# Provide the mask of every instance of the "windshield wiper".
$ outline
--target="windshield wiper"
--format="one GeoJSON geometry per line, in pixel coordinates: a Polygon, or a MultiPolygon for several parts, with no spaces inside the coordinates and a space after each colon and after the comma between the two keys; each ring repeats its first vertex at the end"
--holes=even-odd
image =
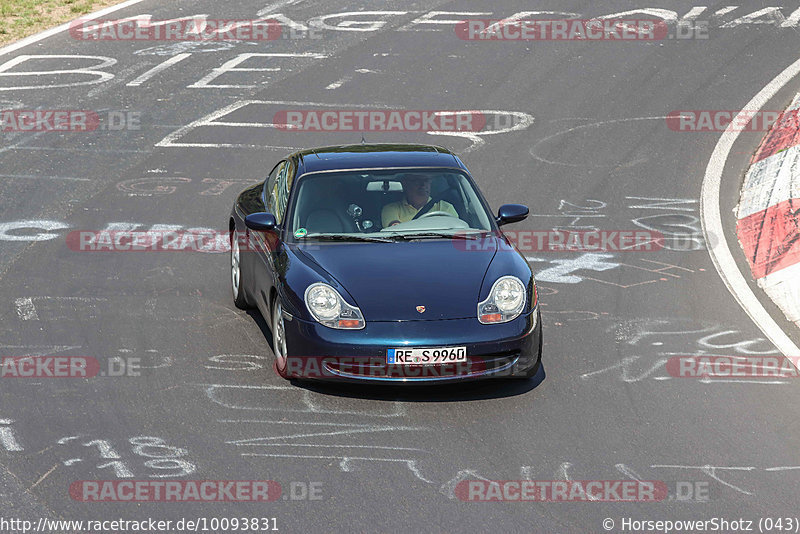
{"type": "Polygon", "coordinates": [[[326,234],[318,233],[316,234],[307,234],[304,238],[311,238],[323,240],[340,241],[351,241],[374,242],[390,243],[395,241],[390,238],[357,234],[326,234]]]}
{"type": "Polygon", "coordinates": [[[411,233],[402,233],[390,234],[395,238],[404,240],[423,239],[438,239],[442,238],[453,239],[474,240],[486,234],[488,231],[480,231],[467,233],[463,232],[450,233],[444,232],[427,232],[411,233]]]}

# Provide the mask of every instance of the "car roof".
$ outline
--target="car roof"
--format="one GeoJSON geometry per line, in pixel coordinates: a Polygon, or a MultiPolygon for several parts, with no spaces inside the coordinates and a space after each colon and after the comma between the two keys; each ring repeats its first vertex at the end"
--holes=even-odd
{"type": "Polygon", "coordinates": [[[449,150],[439,146],[419,144],[353,144],[312,148],[299,151],[289,156],[298,160],[298,176],[303,174],[322,171],[377,168],[418,167],[444,167],[466,169],[462,162],[449,150]]]}

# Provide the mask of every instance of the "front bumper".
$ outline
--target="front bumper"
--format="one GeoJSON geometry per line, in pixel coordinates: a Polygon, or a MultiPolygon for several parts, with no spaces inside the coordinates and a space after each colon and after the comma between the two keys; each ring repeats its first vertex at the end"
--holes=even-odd
{"type": "Polygon", "coordinates": [[[488,325],[481,324],[477,318],[425,321],[369,322],[360,330],[337,330],[284,314],[284,325],[289,355],[285,376],[291,378],[369,382],[420,383],[448,382],[496,377],[527,376],[539,364],[540,356],[541,323],[538,308],[507,323],[488,325]],[[436,365],[387,365],[387,348],[444,347],[466,346],[467,362],[436,365]]]}

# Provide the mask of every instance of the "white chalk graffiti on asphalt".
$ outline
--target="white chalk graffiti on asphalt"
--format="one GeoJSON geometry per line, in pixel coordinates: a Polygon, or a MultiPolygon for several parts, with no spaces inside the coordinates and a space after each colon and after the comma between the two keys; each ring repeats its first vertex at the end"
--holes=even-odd
{"type": "MultiPolygon", "coordinates": [[[[656,242],[666,250],[684,251],[705,250],[705,244],[699,222],[698,199],[625,196],[626,203],[625,210],[636,210],[624,215],[635,225],[647,230],[659,233],[664,237],[656,242]],[[644,215],[641,210],[647,210],[644,215]]],[[[553,214],[532,213],[529,218],[562,219],[564,224],[553,223],[552,229],[558,231],[597,231],[602,229],[594,219],[608,219],[607,212],[610,208],[608,203],[597,199],[586,199],[579,201],[560,199],[557,209],[559,213],[553,214]]],[[[617,215],[621,210],[615,209],[617,215]]]]}
{"type": "Polygon", "coordinates": [[[104,56],[68,55],[20,55],[0,65],[0,77],[31,77],[76,74],[92,76],[93,79],[64,83],[54,83],[34,85],[0,87],[0,91],[43,89],[48,89],[99,84],[113,79],[114,75],[100,69],[116,65],[118,60],[104,56]],[[96,64],[81,68],[41,70],[37,71],[15,71],[9,72],[12,68],[28,61],[43,60],[51,60],[53,59],[67,60],[84,59],[95,60],[96,64]]]}
{"type": "MultiPolygon", "coordinates": [[[[174,194],[181,184],[188,184],[193,182],[192,178],[182,177],[162,177],[146,177],[130,179],[122,181],[117,184],[117,189],[131,196],[157,196],[174,194]]],[[[198,194],[202,196],[219,196],[232,186],[237,185],[255,184],[258,179],[238,179],[204,178],[201,182],[209,185],[204,187],[198,194]]]]}
{"type": "Polygon", "coordinates": [[[24,449],[20,444],[15,435],[11,426],[15,421],[11,419],[0,419],[0,443],[6,451],[15,452],[23,451],[24,449]]]}
{"type": "Polygon", "coordinates": [[[599,200],[591,199],[584,200],[582,205],[577,204],[563,199],[559,201],[558,209],[561,215],[546,215],[546,217],[562,217],[570,219],[569,223],[565,226],[553,226],[552,230],[581,230],[598,231],[599,227],[592,225],[579,225],[578,222],[586,218],[604,218],[607,216],[601,211],[608,207],[607,203],[599,200]]]}
{"type": "Polygon", "coordinates": [[[145,82],[156,75],[192,55],[189,53],[181,53],[183,54],[178,54],[168,59],[137,77],[137,78],[126,84],[126,86],[133,87],[142,85],[145,82]]]}
{"type": "MultiPolygon", "coordinates": [[[[357,11],[339,12],[316,16],[303,23],[296,21],[282,13],[268,13],[263,8],[258,16],[274,20],[293,33],[315,31],[364,32],[386,31],[392,18],[411,15],[416,17],[395,31],[450,31],[461,21],[471,18],[503,17],[489,11],[478,12],[470,11],[357,11]],[[328,22],[340,18],[337,23],[328,22]]],[[[45,76],[88,75],[94,79],[13,87],[0,87],[0,91],[70,87],[103,83],[113,79],[115,75],[101,70],[117,63],[116,59],[103,56],[63,55],[19,55],[0,66],[0,76],[45,76]],[[6,72],[11,68],[31,59],[90,59],[98,62],[88,67],[64,69],[60,68],[43,71],[24,71],[6,72]]],[[[600,20],[629,17],[635,15],[662,19],[669,24],[707,17],[713,22],[712,26],[726,29],[746,25],[770,25],[780,28],[794,28],[800,25],[800,8],[785,16],[781,7],[765,7],[723,22],[723,18],[741,6],[727,6],[710,13],[705,6],[692,6],[682,17],[674,10],[655,8],[639,8],[597,16],[600,20]]],[[[215,69],[190,87],[240,88],[254,86],[235,84],[212,85],[208,83],[225,72],[240,70],[270,70],[257,68],[241,69],[235,67],[251,54],[244,54],[226,62],[222,67],[215,69]]],[[[142,26],[165,25],[175,21],[192,20],[197,22],[197,32],[201,31],[206,24],[208,15],[198,14],[173,19],[153,21],[151,14],[141,14],[122,20],[132,20],[142,26]]],[[[567,18],[579,18],[585,15],[569,12],[547,11],[522,11],[507,16],[502,20],[511,21],[526,19],[535,19],[537,14],[550,19],[555,15],[561,15],[567,18]]],[[[159,47],[154,53],[170,55],[196,49],[204,43],[188,42],[178,42],[159,47]],[[165,52],[159,50],[164,47],[170,47],[165,52]]],[[[212,43],[213,50],[226,50],[231,48],[232,42],[212,43]]],[[[158,66],[155,75],[183,59],[183,57],[158,66]]],[[[138,86],[150,77],[146,77],[133,85],[138,86]]]]}
{"type": "Polygon", "coordinates": [[[646,259],[640,259],[638,263],[618,261],[617,255],[609,253],[584,253],[578,256],[563,258],[559,258],[535,256],[524,256],[529,262],[538,263],[547,263],[553,266],[534,272],[537,281],[548,283],[576,284],[585,281],[590,281],[625,289],[646,284],[672,280],[682,278],[675,271],[683,273],[694,273],[694,270],[669,263],[646,259]],[[601,272],[619,268],[623,269],[617,280],[603,279],[585,273],[575,274],[580,271],[601,272]]]}
{"type": "Polygon", "coordinates": [[[251,371],[259,369],[263,369],[268,367],[268,363],[264,362],[269,359],[264,355],[247,354],[220,354],[209,357],[209,362],[219,365],[205,364],[205,368],[209,369],[231,371],[251,371]]]}
{"type": "MultiPolygon", "coordinates": [[[[667,363],[671,357],[756,355],[761,356],[780,354],[769,341],[761,337],[750,338],[739,330],[728,328],[718,324],[702,323],[687,319],[639,319],[622,322],[612,328],[616,341],[637,349],[631,349],[640,353],[624,357],[612,365],[593,371],[582,374],[580,378],[587,380],[619,369],[619,380],[628,383],[634,383],[649,379],[663,381],[674,378],[664,372],[667,363]],[[654,355],[642,355],[646,346],[651,351],[656,347],[654,355]]],[[[734,383],[771,385],[788,384],[788,381],[774,380],[754,380],[736,379],[734,383]]],[[[695,381],[702,384],[731,383],[727,380],[699,378],[695,381]]]]}
{"type": "Polygon", "coordinates": [[[631,345],[639,345],[645,338],[652,342],[652,346],[663,346],[666,341],[675,344],[683,343],[683,347],[695,346],[700,350],[710,350],[733,349],[737,354],[754,355],[775,355],[780,354],[769,341],[761,337],[749,338],[738,330],[728,329],[721,325],[714,323],[700,323],[692,319],[671,319],[667,318],[659,319],[648,318],[626,321],[614,327],[615,340],[631,345]],[[734,336],[731,343],[712,341],[724,336],[734,336]],[[655,342],[647,338],[656,338],[655,342]]]}
{"type": "Polygon", "coordinates": [[[226,73],[233,72],[278,72],[282,70],[281,68],[276,66],[266,67],[239,67],[239,65],[254,58],[302,58],[318,60],[327,58],[325,54],[310,52],[302,53],[245,53],[237,55],[236,57],[227,61],[219,67],[214,69],[208,74],[196,82],[187,86],[187,88],[243,89],[257,88],[257,84],[212,84],[210,83],[226,73]]]}
{"type": "Polygon", "coordinates": [[[69,225],[58,221],[44,220],[21,220],[19,221],[0,223],[0,241],[25,241],[25,242],[50,240],[59,237],[58,233],[52,233],[56,230],[68,229],[69,225]],[[44,230],[44,232],[40,232],[33,234],[26,232],[28,230],[44,230]]]}
{"type": "MultiPolygon", "coordinates": [[[[642,216],[631,219],[634,224],[645,229],[659,232],[664,236],[663,247],[669,250],[705,250],[706,246],[703,238],[699,215],[684,213],[658,213],[658,214],[642,216]]],[[[629,209],[661,210],[698,213],[698,199],[680,199],[633,197],[627,196],[626,200],[641,202],[627,205],[629,209]]]]}
{"type": "Polygon", "coordinates": [[[568,258],[549,258],[530,256],[525,256],[528,261],[537,263],[544,262],[554,265],[536,272],[535,276],[537,281],[549,283],[566,283],[573,284],[581,282],[584,278],[573,273],[581,270],[604,271],[620,267],[620,263],[612,261],[615,255],[603,253],[584,253],[579,256],[568,258]]]}
{"type": "MultiPolygon", "coordinates": [[[[352,472],[354,462],[376,462],[404,465],[418,479],[428,483],[434,483],[422,474],[418,462],[431,452],[412,446],[404,446],[396,441],[396,436],[413,432],[430,431],[428,427],[399,424],[399,419],[406,417],[406,406],[400,402],[392,402],[388,410],[379,406],[365,409],[342,409],[330,406],[331,398],[291,386],[259,386],[228,384],[205,384],[206,398],[225,409],[263,411],[295,414],[292,420],[269,419],[218,419],[220,423],[233,425],[227,434],[238,432],[256,433],[255,436],[227,440],[225,443],[236,448],[242,457],[281,458],[294,458],[312,460],[339,460],[339,468],[345,472],[352,472]],[[354,442],[353,438],[361,435],[378,436],[387,435],[387,443],[369,444],[354,442]]],[[[221,355],[221,359],[230,362],[229,356],[247,356],[243,355],[221,355]]]]}
{"type": "MultiPolygon", "coordinates": [[[[277,129],[283,126],[272,122],[275,112],[282,110],[281,106],[291,106],[300,108],[311,107],[334,109],[381,109],[392,110],[397,108],[385,106],[372,106],[352,104],[339,104],[311,102],[253,100],[242,100],[219,109],[170,133],[154,146],[159,147],[237,148],[273,149],[294,150],[291,146],[243,143],[195,142],[182,141],[189,133],[204,127],[250,128],[257,129],[277,129]],[[265,120],[239,121],[224,120],[224,118],[248,106],[248,116],[257,115],[260,108],[265,110],[265,120]],[[274,112],[269,112],[268,106],[275,106],[274,112]]],[[[517,132],[528,128],[533,124],[534,116],[521,111],[487,110],[468,110],[464,111],[442,111],[441,114],[482,114],[488,120],[492,117],[496,127],[486,131],[474,132],[440,131],[425,131],[426,134],[436,136],[453,136],[467,139],[471,144],[463,153],[485,145],[484,136],[517,132]]]]}
{"type": "MultiPolygon", "coordinates": [[[[163,250],[182,251],[194,251],[202,253],[228,253],[230,248],[228,232],[201,227],[186,228],[182,225],[166,224],[154,224],[147,228],[142,223],[128,222],[110,222],[101,230],[89,231],[76,237],[76,241],[71,244],[74,251],[115,251],[132,250],[120,241],[126,239],[130,241],[135,235],[149,239],[152,244],[162,242],[163,250]]],[[[48,241],[62,236],[55,231],[69,229],[70,225],[59,221],[43,220],[21,220],[9,222],[0,223],[0,242],[25,242],[48,241]]],[[[202,191],[201,195],[218,195],[236,181],[205,179],[203,183],[213,183],[214,185],[202,191]]],[[[19,304],[18,308],[24,312],[25,302],[19,304]]],[[[164,194],[164,189],[155,187],[159,194],[164,194]]],[[[144,182],[138,180],[137,184],[142,185],[144,182]]],[[[169,186],[163,186],[169,191],[169,186]]]]}
{"type": "MultiPolygon", "coordinates": [[[[745,474],[766,473],[777,473],[800,470],[800,466],[776,466],[768,467],[746,466],[718,466],[709,464],[701,465],[666,464],[652,464],[649,469],[666,470],[696,470],[720,485],[731,489],[739,493],[750,496],[756,494],[731,482],[722,478],[723,473],[730,475],[737,473],[745,474]]],[[[455,476],[440,486],[439,492],[452,500],[458,499],[455,491],[459,482],[466,480],[480,480],[488,482],[493,479],[508,479],[512,477],[502,476],[488,478],[479,473],[475,468],[459,470],[455,476]]],[[[640,481],[647,480],[628,465],[622,463],[616,463],[613,468],[619,473],[632,480],[640,481]]],[[[570,470],[573,466],[572,462],[564,461],[560,465],[552,479],[571,481],[570,470]]],[[[707,502],[709,497],[692,496],[691,491],[687,494],[683,495],[670,494],[666,499],[687,502],[707,502]]],[[[537,480],[550,479],[550,477],[536,477],[534,466],[520,466],[520,480],[537,480]]],[[[580,479],[585,480],[598,478],[607,479],[612,478],[607,475],[594,475],[586,476],[582,475],[580,479]]],[[[700,481],[683,481],[684,485],[688,483],[695,484],[707,484],[700,481]]],[[[594,500],[591,496],[587,495],[588,500],[594,500]]]]}
{"type": "MultiPolygon", "coordinates": [[[[188,455],[188,450],[170,445],[164,438],[153,436],[136,436],[128,439],[131,453],[140,458],[144,458],[143,466],[153,471],[146,475],[151,478],[169,478],[186,476],[195,472],[198,467],[193,463],[183,458],[188,455]]],[[[109,440],[85,438],[80,440],[81,436],[65,436],[57,440],[56,444],[68,446],[73,444],[96,450],[100,460],[111,460],[96,464],[95,469],[111,469],[117,478],[131,478],[135,476],[134,471],[109,440]]],[[[62,460],[62,464],[68,467],[83,462],[85,458],[81,456],[62,460]]]]}

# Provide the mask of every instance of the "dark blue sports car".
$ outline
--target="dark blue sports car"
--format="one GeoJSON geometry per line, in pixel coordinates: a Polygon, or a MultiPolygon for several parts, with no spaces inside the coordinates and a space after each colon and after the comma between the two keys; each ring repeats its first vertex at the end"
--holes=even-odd
{"type": "Polygon", "coordinates": [[[289,155],[272,169],[265,181],[243,191],[236,200],[229,222],[231,242],[231,280],[235,305],[241,309],[257,307],[271,326],[276,371],[285,378],[414,383],[427,383],[495,377],[531,377],[539,370],[542,342],[540,313],[533,274],[526,260],[503,235],[498,226],[526,219],[528,208],[517,204],[502,205],[495,218],[461,160],[445,148],[425,145],[365,144],[303,150],[289,155]]]}

